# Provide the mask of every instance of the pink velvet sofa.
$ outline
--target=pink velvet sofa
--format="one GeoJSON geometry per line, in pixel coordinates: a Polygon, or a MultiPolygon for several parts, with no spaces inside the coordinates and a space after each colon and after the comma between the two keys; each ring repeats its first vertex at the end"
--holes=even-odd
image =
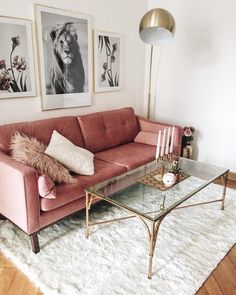
{"type": "MultiPolygon", "coordinates": [[[[73,213],[85,208],[85,188],[100,182],[119,175],[155,159],[157,131],[168,126],[163,124],[151,121],[135,115],[134,110],[130,107],[121,109],[78,116],[69,116],[22,123],[18,123],[0,126],[0,212],[1,218],[5,218],[11,221],[30,236],[32,248],[35,253],[39,252],[38,232],[44,228],[73,213]],[[52,199],[40,198],[38,190],[38,176],[36,170],[17,161],[11,158],[9,149],[10,139],[17,131],[35,137],[40,141],[46,144],[49,143],[53,130],[56,130],[75,144],[79,146],[87,149],[95,155],[94,160],[95,174],[91,176],[84,176],[80,175],[74,176],[76,182],[72,184],[65,184],[57,185],[57,199],[52,199]]],[[[181,127],[175,126],[174,148],[173,153],[179,156],[181,145],[181,141],[182,131],[181,127]]]]}

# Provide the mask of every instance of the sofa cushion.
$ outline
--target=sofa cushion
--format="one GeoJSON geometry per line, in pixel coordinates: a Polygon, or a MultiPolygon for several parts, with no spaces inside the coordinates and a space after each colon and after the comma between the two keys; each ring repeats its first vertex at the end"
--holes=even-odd
{"type": "Polygon", "coordinates": [[[44,198],[53,199],[57,198],[56,197],[56,188],[55,184],[49,176],[45,175],[40,175],[38,179],[38,185],[39,195],[44,198]]]}
{"type": "Polygon", "coordinates": [[[5,152],[9,153],[9,147],[11,138],[17,131],[22,134],[25,134],[29,136],[35,137],[41,142],[48,145],[52,134],[53,130],[56,130],[75,144],[81,147],[84,147],[83,139],[79,125],[76,117],[70,116],[62,117],[35,121],[23,123],[17,123],[0,126],[0,149],[5,152]]]}
{"type": "Polygon", "coordinates": [[[95,158],[119,165],[125,166],[128,170],[136,168],[149,162],[155,159],[156,147],[154,146],[138,143],[127,143],[129,144],[122,145],[105,151],[101,152],[95,154],[95,158]]]}
{"type": "Polygon", "coordinates": [[[58,220],[66,217],[80,210],[85,208],[85,195],[84,197],[77,199],[76,200],[66,204],[65,205],[54,209],[49,211],[41,211],[40,214],[40,228],[43,228],[48,226],[56,222],[58,222],[58,220]]]}
{"type": "Polygon", "coordinates": [[[171,126],[168,124],[161,123],[154,121],[151,120],[140,116],[136,116],[140,130],[142,131],[149,132],[157,133],[160,130],[162,130],[169,127],[171,126]]]}
{"type": "Polygon", "coordinates": [[[140,143],[152,145],[156,146],[157,144],[157,133],[144,131],[140,131],[137,135],[134,140],[135,143],[140,143]]]}
{"type": "MultiPolygon", "coordinates": [[[[158,133],[160,129],[161,130],[167,129],[170,127],[171,127],[171,131],[172,133],[172,126],[176,128],[175,129],[173,144],[173,154],[177,156],[179,156],[181,151],[182,133],[182,129],[180,126],[167,124],[152,121],[143,117],[137,116],[136,116],[141,133],[142,132],[158,133]]],[[[173,135],[171,133],[171,136],[170,137],[173,135]]]]}
{"type": "Polygon", "coordinates": [[[73,181],[72,177],[68,169],[54,159],[45,154],[44,152],[46,149],[46,145],[38,141],[36,138],[27,136],[28,135],[22,135],[17,133],[12,137],[10,146],[12,158],[25,164],[37,170],[39,175],[47,174],[54,182],[61,183],[72,183],[73,181]]]}
{"type": "Polygon", "coordinates": [[[133,141],[133,140],[139,131],[139,129],[136,117],[133,108],[127,107],[129,108],[125,108],[117,110],[102,112],[79,116],[78,119],[83,136],[85,147],[93,153],[102,151],[110,148],[119,145],[133,141]]]}
{"type": "Polygon", "coordinates": [[[44,153],[55,159],[61,163],[71,171],[78,174],[87,175],[94,175],[94,166],[93,162],[94,156],[92,153],[87,150],[77,146],[73,144],[73,143],[56,131],[54,130],[49,144],[44,153]]]}
{"type": "Polygon", "coordinates": [[[74,177],[75,181],[73,184],[64,184],[56,186],[56,199],[49,199],[41,198],[41,211],[48,211],[62,206],[80,198],[85,196],[84,189],[90,186],[94,185],[98,183],[125,173],[127,170],[124,166],[117,165],[96,159],[95,159],[94,163],[95,169],[95,174],[91,176],[86,176],[80,175],[74,177]]]}

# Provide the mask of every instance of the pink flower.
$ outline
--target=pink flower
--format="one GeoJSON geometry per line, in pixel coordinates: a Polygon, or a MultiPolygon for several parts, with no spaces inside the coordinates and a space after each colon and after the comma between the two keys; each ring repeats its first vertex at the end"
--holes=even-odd
{"type": "Polygon", "coordinates": [[[193,127],[184,127],[183,130],[183,135],[187,137],[191,137],[193,135],[194,129],[193,127]]]}
{"type": "Polygon", "coordinates": [[[189,137],[193,134],[192,133],[190,129],[191,128],[187,128],[183,131],[184,135],[184,136],[189,137]]]}

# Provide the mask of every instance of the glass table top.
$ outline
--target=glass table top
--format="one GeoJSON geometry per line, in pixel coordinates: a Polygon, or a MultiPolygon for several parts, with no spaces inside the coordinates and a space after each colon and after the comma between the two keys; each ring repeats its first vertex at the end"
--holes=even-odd
{"type": "Polygon", "coordinates": [[[179,161],[182,172],[188,175],[188,177],[163,191],[143,183],[139,183],[138,181],[141,177],[149,174],[157,170],[164,165],[166,170],[170,170],[171,163],[162,161],[162,162],[154,161],[138,168],[89,188],[85,191],[129,211],[142,216],[152,221],[156,221],[168,212],[179,205],[218,178],[228,172],[230,170],[220,167],[184,158],[180,158],[179,161]]]}

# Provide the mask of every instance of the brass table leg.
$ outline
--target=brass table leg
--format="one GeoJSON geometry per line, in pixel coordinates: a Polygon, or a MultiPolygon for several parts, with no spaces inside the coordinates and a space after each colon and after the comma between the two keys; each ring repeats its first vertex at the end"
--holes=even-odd
{"type": "Polygon", "coordinates": [[[91,223],[89,226],[89,213],[90,211],[91,205],[94,199],[96,199],[96,196],[93,195],[87,192],[86,193],[86,237],[88,238],[90,234],[90,229],[89,227],[90,225],[91,227],[91,223]]]}
{"type": "Polygon", "coordinates": [[[153,257],[155,249],[157,237],[158,236],[158,232],[161,222],[162,221],[164,217],[162,219],[158,220],[159,221],[153,223],[152,226],[150,233],[150,245],[149,260],[148,277],[148,279],[151,279],[152,277],[152,265],[153,257]]]}
{"type": "Polygon", "coordinates": [[[90,202],[89,198],[90,200],[90,196],[86,191],[86,238],[90,237],[89,236],[89,212],[90,206],[90,202]]]}
{"type": "Polygon", "coordinates": [[[226,173],[221,177],[222,181],[222,182],[224,186],[222,197],[221,209],[224,210],[225,199],[226,193],[227,184],[228,178],[228,172],[226,173]]]}
{"type": "Polygon", "coordinates": [[[148,277],[150,280],[152,277],[152,264],[154,252],[154,247],[155,231],[155,223],[153,223],[152,226],[151,235],[150,244],[149,259],[148,277]]]}

